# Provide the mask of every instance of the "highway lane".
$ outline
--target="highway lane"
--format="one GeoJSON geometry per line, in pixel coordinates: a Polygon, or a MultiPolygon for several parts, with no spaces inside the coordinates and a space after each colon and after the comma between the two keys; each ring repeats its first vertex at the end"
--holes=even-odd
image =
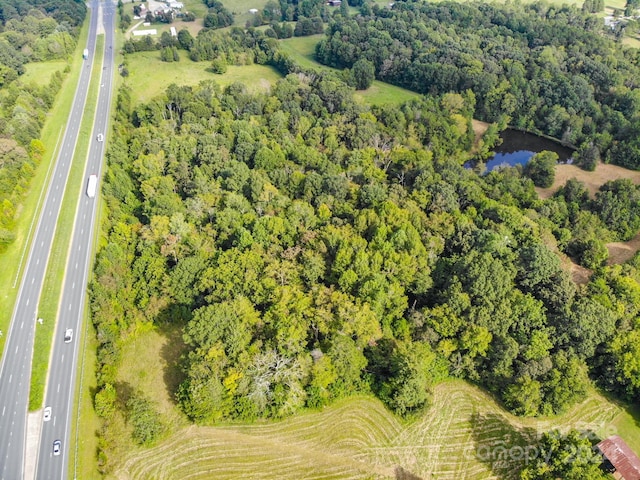
{"type": "Polygon", "coordinates": [[[87,195],[88,176],[95,174],[100,178],[105,145],[103,140],[106,136],[109,120],[114,62],[113,37],[115,25],[115,5],[109,2],[101,4],[102,14],[97,17],[104,22],[105,46],[102,73],[93,131],[84,178],[81,197],[78,204],[72,242],[67,264],[56,334],[54,340],[46,392],[45,405],[51,407],[52,415],[49,421],[43,422],[38,453],[36,479],[66,479],[70,468],[68,464],[75,442],[71,435],[71,427],[77,413],[74,409],[75,378],[77,370],[86,295],[86,290],[91,263],[98,193],[93,199],[87,195]],[[73,329],[73,340],[67,344],[64,337],[66,329],[73,329]],[[54,441],[60,441],[61,449],[60,455],[56,456],[53,452],[54,441]]]}
{"type": "MultiPolygon", "coordinates": [[[[66,186],[86,99],[92,69],[83,67],[79,79],[70,115],[68,119],[64,136],[47,191],[28,256],[14,309],[0,368],[0,479],[13,480],[24,479],[26,428],[33,348],[39,299],[51,247],[55,232],[57,220],[66,186]]],[[[87,46],[92,59],[95,48],[97,21],[92,14],[87,46]]],[[[97,5],[97,0],[92,0],[94,10],[97,5]]],[[[47,322],[51,322],[55,319],[43,319],[47,322]]]]}

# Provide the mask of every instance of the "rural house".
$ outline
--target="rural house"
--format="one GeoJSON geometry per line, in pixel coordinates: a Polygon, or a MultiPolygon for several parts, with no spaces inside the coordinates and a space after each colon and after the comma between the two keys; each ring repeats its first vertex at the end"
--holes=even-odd
{"type": "Polygon", "coordinates": [[[613,474],[616,479],[625,480],[640,480],[640,459],[630,448],[619,435],[613,435],[597,444],[596,446],[603,456],[605,461],[610,463],[613,470],[613,474]]]}

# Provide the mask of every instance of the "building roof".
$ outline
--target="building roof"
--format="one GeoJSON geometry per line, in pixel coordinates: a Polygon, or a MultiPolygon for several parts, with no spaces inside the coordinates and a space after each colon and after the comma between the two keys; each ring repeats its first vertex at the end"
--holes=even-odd
{"type": "Polygon", "coordinates": [[[621,437],[614,435],[598,443],[597,446],[600,451],[609,461],[624,480],[640,480],[640,459],[628,446],[621,437]]]}

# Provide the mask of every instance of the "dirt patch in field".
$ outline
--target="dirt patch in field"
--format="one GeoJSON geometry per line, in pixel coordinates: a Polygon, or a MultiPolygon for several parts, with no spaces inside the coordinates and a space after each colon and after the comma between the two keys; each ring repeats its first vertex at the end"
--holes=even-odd
{"type": "Polygon", "coordinates": [[[549,188],[536,188],[539,197],[545,199],[550,197],[571,178],[575,178],[584,183],[591,197],[594,197],[596,193],[602,185],[608,181],[623,178],[630,178],[635,184],[640,184],[640,171],[635,171],[609,164],[599,164],[594,172],[590,172],[586,171],[574,165],[561,164],[556,166],[554,184],[549,188]]]}
{"type": "Polygon", "coordinates": [[[606,246],[609,252],[609,257],[607,261],[607,265],[610,265],[624,263],[632,258],[640,248],[640,233],[628,242],[614,242],[606,244],[606,246]]]}

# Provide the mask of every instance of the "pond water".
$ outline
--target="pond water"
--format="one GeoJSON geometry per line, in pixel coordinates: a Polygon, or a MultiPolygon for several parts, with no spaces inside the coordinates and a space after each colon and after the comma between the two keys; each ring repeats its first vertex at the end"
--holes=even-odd
{"type": "Polygon", "coordinates": [[[507,129],[500,134],[504,142],[495,149],[495,155],[486,162],[486,171],[490,171],[496,167],[505,166],[514,166],[520,164],[526,164],[531,158],[535,154],[545,150],[554,152],[558,154],[560,162],[566,162],[570,160],[573,150],[556,142],[533,134],[510,129],[507,129]]]}

